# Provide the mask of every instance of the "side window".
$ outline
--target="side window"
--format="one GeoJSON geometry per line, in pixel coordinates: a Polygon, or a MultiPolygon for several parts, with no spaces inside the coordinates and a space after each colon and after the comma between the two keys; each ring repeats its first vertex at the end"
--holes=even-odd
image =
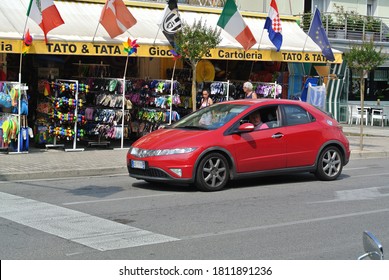
{"type": "Polygon", "coordinates": [[[249,122],[254,124],[256,130],[268,128],[271,128],[280,126],[280,122],[278,106],[268,106],[266,107],[254,110],[244,117],[240,122],[241,124],[243,123],[247,123],[249,122]]]}
{"type": "Polygon", "coordinates": [[[287,126],[288,125],[293,125],[309,123],[313,121],[314,121],[314,117],[307,111],[301,107],[297,105],[286,105],[284,106],[286,117],[287,126]]]}

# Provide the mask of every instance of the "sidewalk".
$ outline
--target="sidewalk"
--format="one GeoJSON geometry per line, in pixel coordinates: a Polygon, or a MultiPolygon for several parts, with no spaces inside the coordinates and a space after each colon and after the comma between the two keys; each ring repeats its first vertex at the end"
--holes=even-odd
{"type": "MultiPolygon", "coordinates": [[[[0,154],[0,181],[21,180],[29,180],[47,178],[77,177],[80,176],[105,175],[127,174],[126,161],[126,154],[129,147],[122,149],[107,149],[91,148],[80,151],[66,152],[62,149],[43,149],[31,148],[29,153],[21,154],[0,154]]],[[[351,159],[382,157],[389,157],[389,127],[364,126],[364,147],[363,151],[359,151],[359,126],[352,126],[345,124],[342,128],[350,141],[351,149],[351,159]]]]}
{"type": "Polygon", "coordinates": [[[344,124],[342,129],[348,138],[350,143],[351,155],[351,159],[364,158],[389,157],[389,127],[369,126],[363,126],[363,133],[364,134],[363,141],[363,149],[364,150],[360,151],[360,126],[344,124]]]}

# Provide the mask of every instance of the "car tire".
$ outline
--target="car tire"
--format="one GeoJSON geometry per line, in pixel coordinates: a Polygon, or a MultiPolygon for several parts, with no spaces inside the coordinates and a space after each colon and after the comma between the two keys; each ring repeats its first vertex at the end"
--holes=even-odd
{"type": "Polygon", "coordinates": [[[343,159],[339,149],[335,146],[331,146],[324,149],[321,153],[319,157],[316,170],[315,175],[318,179],[325,181],[330,181],[334,180],[338,178],[342,171],[343,165],[343,159]]]}
{"type": "Polygon", "coordinates": [[[229,167],[227,159],[223,155],[219,153],[211,153],[202,158],[197,168],[195,184],[198,189],[204,191],[216,191],[220,190],[225,187],[229,180],[229,167]]]}

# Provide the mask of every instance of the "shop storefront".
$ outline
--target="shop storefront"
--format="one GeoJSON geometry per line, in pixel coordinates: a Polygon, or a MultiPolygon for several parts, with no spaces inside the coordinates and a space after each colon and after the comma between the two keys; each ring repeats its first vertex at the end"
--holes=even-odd
{"type": "MultiPolygon", "coordinates": [[[[56,5],[65,23],[48,33],[48,44],[45,43],[41,29],[31,19],[27,21],[27,27],[34,38],[33,43],[26,55],[21,56],[23,29],[25,23],[28,0],[3,0],[0,5],[3,14],[14,14],[7,21],[1,20],[0,33],[0,49],[6,80],[17,81],[19,72],[21,72],[21,80],[29,86],[29,125],[34,127],[39,144],[53,143],[51,139],[72,147],[74,139],[88,138],[87,144],[94,143],[105,145],[124,137],[128,140],[156,128],[159,123],[186,114],[190,109],[190,89],[187,85],[191,76],[189,68],[182,61],[178,62],[173,86],[166,81],[171,79],[171,70],[174,64],[168,43],[158,26],[165,4],[153,4],[134,1],[125,1],[134,17],[138,20],[137,24],[121,36],[111,39],[102,26],[97,25],[104,1],[82,1],[78,2],[56,1],[56,5]],[[129,57],[126,79],[126,97],[133,103],[123,108],[123,102],[115,101],[114,97],[122,92],[124,67],[127,55],[122,44],[127,38],[136,39],[139,45],[137,54],[129,57]],[[179,95],[167,102],[173,102],[177,111],[167,114],[166,101],[157,100],[169,94],[171,86],[175,87],[175,94],[179,95]],[[76,109],[84,114],[85,120],[69,119],[76,109]],[[68,101],[76,98],[82,107],[70,107],[68,101]],[[70,88],[75,82],[78,86],[77,98],[70,88]],[[40,123],[41,119],[46,113],[46,122],[40,123]],[[19,69],[20,58],[22,58],[22,68],[19,69]]],[[[282,22],[284,41],[280,52],[276,52],[263,28],[266,15],[242,13],[251,30],[259,43],[248,51],[244,51],[234,38],[222,31],[223,40],[217,49],[212,50],[203,58],[211,63],[211,77],[203,80],[199,79],[199,87],[219,83],[228,85],[227,97],[239,98],[239,88],[244,81],[250,80],[266,89],[266,85],[279,84],[283,87],[282,98],[297,98],[302,90],[290,88],[291,79],[290,70],[292,64],[307,65],[299,75],[293,77],[294,81],[318,74],[312,65],[327,63],[318,46],[301,30],[292,17],[286,17],[282,22]]],[[[179,7],[182,20],[189,24],[201,18],[211,26],[216,26],[221,9],[197,8],[187,6],[179,7]]],[[[335,51],[335,64],[342,63],[342,53],[335,51]]],[[[221,89],[219,100],[226,100],[226,91],[221,89]]]]}

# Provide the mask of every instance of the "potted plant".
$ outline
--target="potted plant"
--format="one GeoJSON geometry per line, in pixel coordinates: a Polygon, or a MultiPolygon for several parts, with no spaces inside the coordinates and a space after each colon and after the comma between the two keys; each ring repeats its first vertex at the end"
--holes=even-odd
{"type": "Polygon", "coordinates": [[[333,4],[335,12],[335,16],[333,20],[332,21],[332,26],[330,26],[334,29],[335,33],[335,37],[340,39],[344,39],[345,37],[345,31],[346,17],[346,13],[343,6],[341,5],[333,4]]]}
{"type": "Polygon", "coordinates": [[[365,27],[365,39],[368,40],[372,40],[374,39],[374,35],[377,34],[379,35],[381,30],[381,20],[376,18],[372,16],[368,16],[367,18],[366,16],[365,27]]]}

